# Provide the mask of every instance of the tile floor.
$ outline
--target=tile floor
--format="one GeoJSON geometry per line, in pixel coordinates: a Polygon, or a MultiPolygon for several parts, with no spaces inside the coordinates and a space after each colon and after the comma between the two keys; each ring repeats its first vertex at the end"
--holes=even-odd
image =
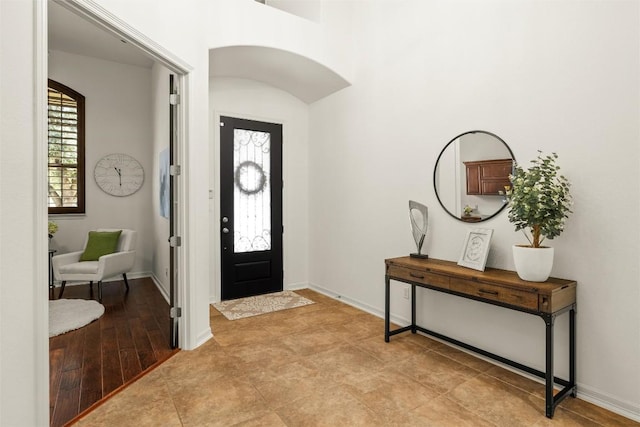
{"type": "Polygon", "coordinates": [[[408,426],[629,426],[639,424],[579,399],[567,398],[557,410],[553,421],[544,416],[543,385],[420,335],[403,334],[393,337],[390,343],[383,342],[383,320],[310,290],[297,291],[317,304],[230,322],[212,308],[210,319],[215,338],[195,350],[181,352],[80,420],[77,425],[88,426],[408,426]]]}

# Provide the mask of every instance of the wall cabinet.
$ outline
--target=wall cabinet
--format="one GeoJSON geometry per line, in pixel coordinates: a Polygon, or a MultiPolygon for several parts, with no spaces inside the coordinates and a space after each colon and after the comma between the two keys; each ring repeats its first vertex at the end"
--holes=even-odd
{"type": "Polygon", "coordinates": [[[510,186],[509,176],[512,172],[513,164],[513,159],[497,159],[495,160],[489,160],[464,162],[466,169],[466,182],[468,195],[499,195],[499,191],[504,191],[504,186],[510,186]]]}

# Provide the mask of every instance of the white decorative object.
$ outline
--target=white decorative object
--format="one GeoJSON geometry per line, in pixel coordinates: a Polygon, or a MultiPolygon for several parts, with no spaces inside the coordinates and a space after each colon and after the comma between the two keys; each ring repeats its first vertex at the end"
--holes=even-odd
{"type": "Polygon", "coordinates": [[[513,256],[516,270],[519,277],[523,280],[537,282],[543,282],[547,280],[551,272],[554,256],[554,247],[544,247],[534,248],[526,246],[513,245],[513,256]]]}
{"type": "Polygon", "coordinates": [[[428,207],[422,204],[411,200],[409,202],[409,214],[412,233],[417,249],[417,253],[411,253],[410,256],[414,258],[420,258],[424,259],[428,258],[428,255],[422,254],[421,250],[425,239],[428,227],[428,207]]]}
{"type": "Polygon", "coordinates": [[[144,170],[138,161],[132,157],[126,154],[109,154],[98,161],[94,169],[94,176],[96,184],[105,192],[110,195],[122,197],[131,195],[138,191],[144,183],[144,170]]]}
{"type": "Polygon", "coordinates": [[[469,229],[467,233],[458,264],[458,265],[482,271],[484,271],[489,251],[491,236],[492,238],[493,229],[483,229],[478,228],[474,229],[469,229]]]}

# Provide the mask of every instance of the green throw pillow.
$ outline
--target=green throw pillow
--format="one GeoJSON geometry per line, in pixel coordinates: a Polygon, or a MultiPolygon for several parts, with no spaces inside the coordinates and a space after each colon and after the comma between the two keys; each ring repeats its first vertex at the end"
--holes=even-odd
{"type": "Polygon", "coordinates": [[[80,261],[97,261],[102,256],[116,252],[120,235],[122,230],[110,232],[104,232],[90,231],[88,241],[85,249],[83,253],[80,257],[80,261]]]}

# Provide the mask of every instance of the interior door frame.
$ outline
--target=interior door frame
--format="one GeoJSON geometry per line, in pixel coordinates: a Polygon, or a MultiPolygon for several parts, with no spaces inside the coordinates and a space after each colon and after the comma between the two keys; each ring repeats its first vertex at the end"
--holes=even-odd
{"type": "MultiPolygon", "coordinates": [[[[221,275],[222,265],[222,260],[220,230],[221,216],[220,196],[221,192],[220,185],[220,120],[223,116],[241,119],[278,124],[282,126],[282,174],[283,182],[287,180],[287,150],[288,130],[287,121],[277,116],[268,117],[221,109],[213,109],[210,132],[213,142],[213,146],[210,154],[213,173],[211,177],[210,208],[211,213],[210,232],[211,251],[210,274],[213,285],[211,303],[220,302],[222,293],[222,279],[221,275]]],[[[283,290],[287,290],[287,236],[285,232],[282,237],[283,282],[282,284],[283,290]]],[[[287,215],[287,201],[286,186],[282,187],[282,224],[286,231],[287,215]]]]}
{"type": "MultiPolygon", "coordinates": [[[[178,125],[176,157],[185,171],[188,148],[188,117],[189,83],[191,67],[185,62],[96,3],[79,0],[51,0],[75,13],[95,25],[137,47],[176,75],[178,90],[180,94],[182,107],[178,109],[178,125]]],[[[37,113],[34,120],[36,167],[38,177],[35,188],[36,200],[46,200],[47,140],[47,98],[46,94],[48,74],[48,8],[47,1],[35,2],[34,28],[34,49],[35,109],[37,113]]],[[[36,367],[35,377],[36,401],[38,425],[49,425],[49,392],[48,297],[48,292],[34,292],[38,316],[35,323],[36,354],[34,355],[36,367]]],[[[185,248],[180,248],[177,252],[176,298],[186,315],[179,324],[180,347],[190,347],[189,338],[189,316],[193,316],[195,303],[194,293],[187,288],[187,271],[188,261],[185,248]]],[[[178,181],[177,190],[181,201],[176,229],[176,233],[184,238],[188,235],[187,225],[184,220],[186,216],[186,196],[188,192],[188,180],[184,177],[178,181]]],[[[46,256],[47,241],[46,233],[42,232],[42,238],[36,242],[36,250],[44,255],[35,259],[35,275],[44,281],[48,274],[48,260],[46,256]]],[[[39,225],[45,230],[48,214],[45,204],[38,208],[39,225]]]]}

